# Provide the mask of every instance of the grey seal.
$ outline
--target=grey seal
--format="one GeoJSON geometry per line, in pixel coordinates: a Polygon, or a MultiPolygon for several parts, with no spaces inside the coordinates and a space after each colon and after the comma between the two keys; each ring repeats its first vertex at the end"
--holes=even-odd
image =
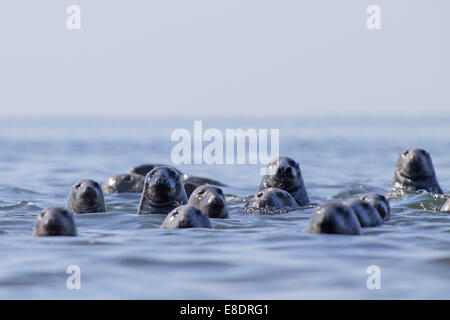
{"type": "Polygon", "coordinates": [[[96,182],[92,180],[88,179],[84,179],[75,184],[72,188],[69,194],[66,207],[71,213],[76,214],[89,213],[106,212],[106,207],[102,190],[101,186],[96,182]]]}
{"type": "Polygon", "coordinates": [[[390,210],[391,212],[389,200],[383,195],[379,194],[367,194],[363,196],[362,195],[361,199],[367,201],[373,205],[378,211],[378,212],[383,220],[388,220],[390,217],[390,210]]]}
{"type": "Polygon", "coordinates": [[[356,215],[360,223],[361,227],[372,227],[380,225],[384,222],[380,215],[378,211],[372,204],[367,201],[359,199],[353,198],[343,200],[343,204],[348,206],[352,208],[356,215]]]}
{"type": "Polygon", "coordinates": [[[33,229],[33,237],[50,236],[76,236],[77,234],[75,222],[71,213],[63,208],[48,208],[38,215],[37,220],[33,229]]]}
{"type": "Polygon", "coordinates": [[[194,206],[188,205],[183,205],[174,209],[169,213],[164,221],[161,226],[161,228],[169,229],[182,228],[212,228],[210,220],[206,213],[200,209],[194,206]]]}
{"type": "Polygon", "coordinates": [[[392,187],[392,191],[404,190],[413,191],[425,190],[429,192],[443,194],[443,192],[437,180],[434,167],[429,153],[422,149],[418,148],[410,148],[399,155],[398,162],[395,170],[394,179],[392,187]]]}
{"type": "MultiPolygon", "coordinates": [[[[202,185],[206,184],[220,186],[226,186],[226,185],[216,180],[208,178],[195,176],[190,176],[182,172],[175,168],[174,169],[179,171],[180,174],[183,178],[183,183],[185,187],[185,191],[188,198],[196,188],[202,185]]],[[[130,170],[130,173],[137,174],[145,176],[149,172],[155,168],[159,166],[166,166],[162,164],[144,164],[139,166],[135,167],[130,170]]]]}
{"type": "Polygon", "coordinates": [[[294,198],[287,191],[277,188],[266,188],[257,192],[251,200],[247,203],[242,211],[249,213],[262,214],[268,214],[285,213],[298,207],[298,205],[294,198]],[[282,210],[275,210],[277,209],[284,209],[282,210]]]}
{"type": "Polygon", "coordinates": [[[125,193],[142,193],[143,189],[145,177],[137,174],[126,173],[110,177],[103,185],[102,188],[104,194],[125,193]]]}
{"type": "Polygon", "coordinates": [[[361,231],[357,216],[351,207],[350,207],[338,202],[331,202],[318,207],[314,212],[311,218],[309,231],[313,233],[343,234],[354,235],[358,235],[361,231]]]}
{"type": "Polygon", "coordinates": [[[195,206],[199,208],[204,212],[211,218],[229,218],[229,211],[225,197],[222,189],[216,186],[207,184],[198,187],[193,191],[188,200],[188,205],[195,206]]]}
{"type": "Polygon", "coordinates": [[[139,166],[131,168],[130,171],[131,174],[136,174],[141,175],[145,177],[148,173],[156,167],[163,165],[161,164],[144,164],[139,166]]]}
{"type": "Polygon", "coordinates": [[[264,175],[258,191],[267,188],[278,188],[289,192],[300,206],[304,206],[310,204],[310,201],[304,184],[300,167],[298,162],[289,157],[280,157],[272,161],[268,166],[267,171],[268,175],[264,175]]]}
{"type": "Polygon", "coordinates": [[[442,212],[450,212],[450,199],[448,199],[445,204],[444,204],[440,210],[442,212]]]}
{"type": "Polygon", "coordinates": [[[146,175],[140,205],[138,210],[138,214],[167,214],[178,206],[187,203],[187,198],[182,180],[182,177],[180,173],[177,169],[167,166],[157,166],[146,175]]]}

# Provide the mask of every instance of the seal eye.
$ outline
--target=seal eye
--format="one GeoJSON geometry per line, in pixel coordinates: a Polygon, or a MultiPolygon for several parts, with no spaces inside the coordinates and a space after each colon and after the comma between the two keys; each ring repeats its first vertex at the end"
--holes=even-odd
{"type": "Polygon", "coordinates": [[[258,199],[259,198],[263,196],[263,193],[261,192],[257,194],[258,199]]]}
{"type": "Polygon", "coordinates": [[[197,194],[198,196],[202,196],[206,191],[207,190],[204,189],[200,190],[197,194]]]}
{"type": "Polygon", "coordinates": [[[77,183],[75,186],[76,189],[79,189],[81,187],[81,183],[77,183]]]}
{"type": "Polygon", "coordinates": [[[405,156],[407,156],[409,154],[409,150],[407,150],[402,154],[405,156]]]}
{"type": "Polygon", "coordinates": [[[290,160],[289,159],[288,164],[293,167],[297,167],[298,165],[294,160],[290,160]]]}
{"type": "Polygon", "coordinates": [[[95,188],[100,188],[99,184],[96,182],[93,183],[93,184],[95,188]]]}
{"type": "Polygon", "coordinates": [[[217,190],[217,193],[223,196],[223,192],[219,187],[217,190]]]}

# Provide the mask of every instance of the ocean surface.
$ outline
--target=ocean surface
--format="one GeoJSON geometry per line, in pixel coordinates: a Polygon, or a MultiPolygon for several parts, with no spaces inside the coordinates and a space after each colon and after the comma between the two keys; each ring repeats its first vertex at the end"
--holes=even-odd
{"type": "Polygon", "coordinates": [[[176,142],[171,141],[171,132],[180,127],[193,132],[194,120],[203,120],[203,129],[280,129],[280,154],[293,157],[300,163],[305,183],[311,199],[318,204],[371,192],[388,193],[399,153],[410,147],[422,147],[431,153],[438,179],[444,191],[450,192],[450,118],[420,118],[336,118],[251,119],[106,119],[60,119],[0,119],[0,299],[394,299],[450,299],[450,216],[438,211],[449,195],[413,193],[391,201],[391,219],[379,227],[367,228],[358,236],[309,234],[308,229],[312,208],[271,216],[245,215],[239,210],[259,186],[261,165],[181,165],[177,167],[188,174],[213,178],[229,185],[224,188],[231,210],[231,219],[212,219],[213,229],[164,230],[159,228],[165,216],[137,216],[140,194],[105,195],[108,213],[75,215],[78,237],[32,237],[32,230],[38,213],[47,207],[64,206],[71,186],[83,178],[91,178],[103,184],[111,175],[127,172],[132,166],[154,162],[172,164],[171,152],[176,142]],[[80,266],[81,274],[81,289],[67,289],[67,268],[72,265],[80,266]],[[381,288],[369,290],[367,268],[373,265],[380,267],[381,288]]]}

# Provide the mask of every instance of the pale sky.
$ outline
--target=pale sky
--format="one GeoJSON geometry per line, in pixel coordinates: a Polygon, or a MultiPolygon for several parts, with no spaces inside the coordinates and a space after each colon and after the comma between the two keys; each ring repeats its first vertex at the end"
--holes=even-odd
{"type": "Polygon", "coordinates": [[[450,114],[450,0],[342,0],[145,0],[2,0],[0,4],[0,117],[28,115],[55,116],[72,115],[129,116],[200,115],[211,116],[256,115],[262,116],[281,115],[294,116],[332,114],[382,115],[397,114],[450,114]],[[72,3],[81,8],[81,30],[70,30],[66,28],[67,8],[72,3]],[[381,30],[367,30],[367,7],[373,4],[381,7],[381,30]]]}

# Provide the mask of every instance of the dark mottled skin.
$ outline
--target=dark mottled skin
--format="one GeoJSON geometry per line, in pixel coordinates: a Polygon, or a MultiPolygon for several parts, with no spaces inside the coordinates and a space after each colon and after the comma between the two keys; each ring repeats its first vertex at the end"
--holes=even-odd
{"type": "Polygon", "coordinates": [[[102,212],[106,212],[106,208],[103,193],[100,185],[96,182],[92,180],[86,179],[80,181],[72,187],[68,197],[66,208],[73,214],[91,213],[102,212]]]}
{"type": "Polygon", "coordinates": [[[111,177],[103,184],[102,189],[104,194],[125,193],[142,193],[145,179],[145,177],[141,175],[135,174],[131,174],[125,173],[127,174],[122,174],[111,177]]]}
{"type": "Polygon", "coordinates": [[[433,164],[429,153],[422,149],[416,148],[410,148],[399,155],[398,162],[395,170],[394,179],[392,187],[392,191],[403,190],[414,191],[425,190],[433,193],[444,194],[437,180],[433,164]]]}
{"type": "Polygon", "coordinates": [[[203,185],[198,187],[193,191],[188,200],[188,204],[200,208],[204,212],[211,218],[229,218],[229,211],[225,197],[222,189],[216,186],[210,185],[203,185]]]}
{"type": "Polygon", "coordinates": [[[288,157],[280,157],[269,164],[267,169],[269,174],[268,175],[264,175],[258,191],[267,188],[278,188],[289,192],[300,206],[304,206],[310,204],[310,201],[304,184],[300,167],[296,161],[288,157]]]}
{"type": "Polygon", "coordinates": [[[356,215],[360,223],[361,227],[372,227],[380,225],[384,222],[380,215],[378,211],[372,204],[367,201],[359,199],[346,199],[342,203],[352,208],[356,215]]]}
{"type": "Polygon", "coordinates": [[[180,173],[177,169],[167,166],[158,166],[152,170],[146,175],[145,180],[144,187],[138,212],[138,214],[167,214],[178,206],[187,203],[187,198],[182,180],[182,177],[180,173]]]}
{"type": "Polygon", "coordinates": [[[378,211],[380,215],[384,220],[388,220],[390,217],[390,210],[391,212],[389,201],[384,195],[378,194],[367,194],[363,196],[362,195],[361,199],[367,201],[373,205],[378,211]]]}
{"type": "Polygon", "coordinates": [[[341,203],[335,202],[328,203],[317,208],[312,215],[310,225],[310,232],[315,233],[341,234],[356,235],[360,234],[361,231],[358,219],[352,208],[341,203]]]}
{"type": "Polygon", "coordinates": [[[33,229],[33,237],[52,236],[76,236],[77,234],[75,222],[71,213],[63,208],[49,208],[40,213],[37,218],[35,225],[33,229]]]}
{"type": "Polygon", "coordinates": [[[161,228],[171,229],[180,228],[212,228],[210,220],[208,216],[200,209],[194,206],[188,205],[183,205],[176,208],[169,213],[164,221],[161,226],[161,228]]]}

